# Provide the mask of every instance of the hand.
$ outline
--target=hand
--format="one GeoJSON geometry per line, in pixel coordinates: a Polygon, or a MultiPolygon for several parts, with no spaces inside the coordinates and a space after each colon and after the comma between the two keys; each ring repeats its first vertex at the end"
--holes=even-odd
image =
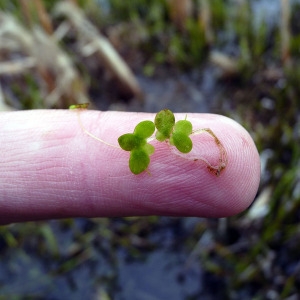
{"type": "MultiPolygon", "coordinates": [[[[88,136],[81,128],[77,116],[78,111],[62,110],[35,110],[31,111],[6,112],[0,113],[0,147],[1,151],[0,164],[0,225],[15,222],[72,217],[101,217],[158,215],[177,216],[224,217],[239,213],[248,207],[255,197],[260,179],[260,164],[258,152],[249,134],[237,123],[225,117],[206,114],[188,114],[188,118],[196,128],[211,128],[221,141],[228,154],[228,164],[219,177],[209,172],[203,162],[187,160],[175,154],[168,144],[153,141],[156,151],[151,157],[149,171],[138,175],[132,174],[128,167],[129,152],[108,146],[88,136]]],[[[80,117],[84,125],[90,132],[111,144],[118,146],[117,139],[120,135],[132,131],[136,124],[142,120],[154,120],[154,114],[87,111],[81,111],[80,117]]],[[[209,135],[199,135],[197,139],[198,147],[209,159],[218,160],[216,147],[209,135]]],[[[185,118],[185,114],[175,114],[177,120],[185,118]]]]}

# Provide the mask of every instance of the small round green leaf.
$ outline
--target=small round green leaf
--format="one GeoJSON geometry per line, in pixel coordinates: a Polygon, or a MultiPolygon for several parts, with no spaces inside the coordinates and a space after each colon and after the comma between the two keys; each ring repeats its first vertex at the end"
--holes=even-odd
{"type": "Polygon", "coordinates": [[[190,121],[186,120],[181,120],[177,122],[176,123],[174,127],[174,132],[181,132],[187,135],[190,135],[192,132],[192,123],[190,121]]]}
{"type": "Polygon", "coordinates": [[[155,136],[157,140],[161,142],[165,141],[168,137],[167,137],[161,133],[162,132],[157,131],[155,136]]]}
{"type": "MultiPolygon", "coordinates": [[[[165,109],[157,113],[156,117],[155,118],[155,122],[154,122],[157,129],[160,133],[161,135],[165,137],[165,139],[170,137],[172,131],[175,123],[175,117],[173,113],[169,110],[165,109]]],[[[162,137],[158,138],[157,138],[160,142],[162,138],[162,137]]]]}
{"type": "Polygon", "coordinates": [[[146,170],[150,162],[150,160],[149,156],[144,149],[137,149],[130,152],[129,167],[132,173],[136,174],[136,175],[146,170]]]}
{"type": "Polygon", "coordinates": [[[147,144],[143,146],[143,148],[148,155],[152,155],[155,151],[155,150],[154,146],[148,143],[147,144]]]}
{"type": "Polygon", "coordinates": [[[179,151],[183,153],[187,153],[191,151],[193,146],[192,141],[189,137],[189,136],[181,132],[174,132],[170,140],[170,143],[174,145],[179,151]]]}
{"type": "Polygon", "coordinates": [[[134,134],[140,137],[145,139],[149,137],[153,134],[155,130],[155,126],[153,122],[151,121],[146,120],[141,122],[136,126],[134,130],[134,134]]]}
{"type": "Polygon", "coordinates": [[[146,144],[146,140],[141,138],[140,137],[130,133],[122,135],[118,138],[118,142],[121,148],[126,151],[130,151],[134,149],[139,148],[145,144],[146,144]]]}

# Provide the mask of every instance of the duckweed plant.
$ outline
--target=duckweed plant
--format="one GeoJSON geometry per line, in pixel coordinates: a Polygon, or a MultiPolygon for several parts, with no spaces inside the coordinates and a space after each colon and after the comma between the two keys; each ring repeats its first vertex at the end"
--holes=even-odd
{"type": "MultiPolygon", "coordinates": [[[[155,152],[155,148],[149,142],[155,138],[152,138],[156,128],[155,139],[160,142],[166,142],[172,146],[176,147],[178,151],[184,154],[189,153],[193,147],[193,143],[190,137],[193,134],[197,134],[202,132],[206,132],[213,137],[215,142],[219,149],[220,153],[219,164],[214,166],[204,158],[194,159],[194,161],[201,160],[206,164],[208,170],[216,176],[220,176],[221,172],[226,168],[227,162],[227,154],[224,147],[218,138],[211,129],[205,128],[193,131],[192,124],[187,118],[175,122],[175,116],[170,110],[164,109],[157,113],[155,117],[154,122],[147,120],[138,123],[134,129],[133,133],[126,133],[120,136],[118,139],[119,146],[124,150],[130,152],[129,165],[130,170],[133,174],[137,175],[147,170],[150,163],[150,156],[155,152]]],[[[99,141],[109,146],[116,147],[95,136],[86,130],[79,117],[80,124],[85,133],[99,141]]],[[[69,109],[86,109],[89,105],[85,103],[83,104],[71,105],[69,109]]]]}
{"type": "Polygon", "coordinates": [[[139,174],[147,169],[150,162],[150,155],[154,153],[155,149],[151,144],[147,143],[147,138],[151,137],[155,130],[155,124],[151,121],[141,121],[135,128],[133,133],[128,133],[123,135],[118,138],[118,142],[121,148],[126,151],[130,151],[129,166],[130,169],[133,174],[139,174]]]}

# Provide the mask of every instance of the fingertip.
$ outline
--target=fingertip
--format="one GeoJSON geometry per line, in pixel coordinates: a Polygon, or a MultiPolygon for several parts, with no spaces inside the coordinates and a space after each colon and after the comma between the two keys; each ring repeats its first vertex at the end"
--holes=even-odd
{"type": "Polygon", "coordinates": [[[241,212],[249,207],[253,201],[257,193],[258,187],[259,187],[261,171],[259,154],[256,146],[251,136],[247,130],[234,120],[222,116],[222,122],[227,129],[228,134],[224,142],[228,153],[228,162],[227,173],[224,174],[225,183],[224,184],[230,187],[226,194],[226,199],[230,202],[231,206],[229,211],[230,215],[236,214],[241,212]],[[229,190],[231,189],[235,192],[233,193],[229,190]]]}
{"type": "Polygon", "coordinates": [[[248,132],[239,124],[233,120],[222,116],[200,114],[202,115],[189,115],[189,120],[191,120],[194,128],[210,128],[220,141],[226,152],[226,167],[219,172],[210,172],[208,163],[216,167],[220,162],[220,150],[216,144],[214,138],[206,132],[192,137],[193,141],[193,150],[188,154],[180,154],[175,148],[171,148],[165,144],[156,145],[157,152],[153,158],[151,171],[154,178],[152,179],[162,195],[159,198],[161,211],[167,210],[173,215],[195,216],[202,217],[227,217],[241,212],[247,208],[253,201],[257,192],[260,180],[260,161],[258,152],[253,140],[248,132]]]}
{"type": "Polygon", "coordinates": [[[260,181],[260,170],[261,172],[259,154],[255,144],[250,134],[237,122],[229,118],[222,116],[218,116],[218,121],[215,127],[211,126],[219,137],[227,153],[227,162],[226,167],[221,174],[219,178],[214,178],[216,183],[219,179],[219,182],[212,189],[217,188],[221,193],[219,204],[219,211],[215,215],[223,217],[237,214],[248,208],[256,196],[260,181]]]}

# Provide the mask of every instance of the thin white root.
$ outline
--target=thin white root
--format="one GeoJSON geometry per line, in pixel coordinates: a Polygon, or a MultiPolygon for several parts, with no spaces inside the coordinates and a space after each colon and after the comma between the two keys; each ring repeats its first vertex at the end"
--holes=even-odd
{"type": "Polygon", "coordinates": [[[79,108],[78,110],[77,108],[77,111],[78,121],[81,128],[85,133],[96,140],[101,142],[102,143],[106,145],[114,148],[121,149],[120,147],[116,146],[105,141],[97,137],[88,131],[84,126],[81,120],[80,114],[80,110],[83,110],[79,108]]]}
{"type": "Polygon", "coordinates": [[[192,134],[199,134],[205,132],[211,135],[214,139],[219,149],[220,153],[219,164],[218,166],[214,166],[210,163],[204,158],[198,158],[206,164],[209,171],[218,177],[225,168],[226,168],[228,160],[227,153],[224,147],[221,143],[220,141],[214,133],[210,128],[202,128],[204,129],[199,129],[192,132],[192,134]]]}

